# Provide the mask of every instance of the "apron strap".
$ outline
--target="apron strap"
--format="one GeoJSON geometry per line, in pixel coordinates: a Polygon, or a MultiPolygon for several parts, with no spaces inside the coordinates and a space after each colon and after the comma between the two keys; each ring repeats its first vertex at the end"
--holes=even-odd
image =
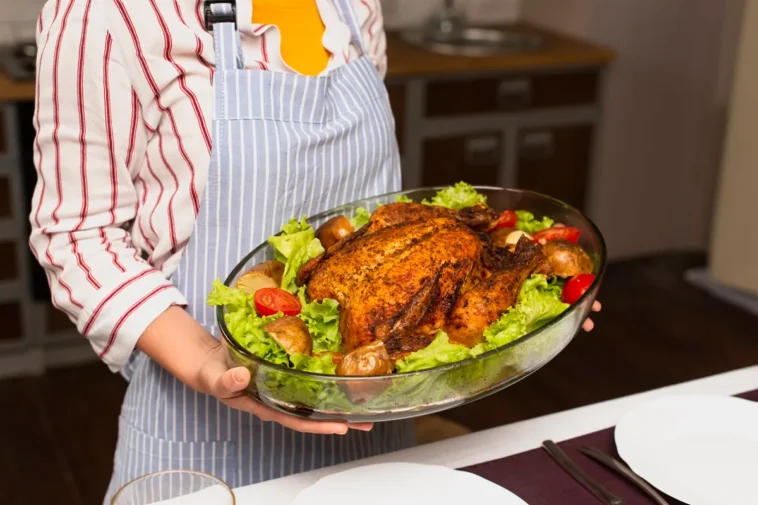
{"type": "Polygon", "coordinates": [[[357,16],[351,0],[335,0],[335,5],[344,22],[348,25],[351,33],[351,40],[352,42],[362,55],[366,53],[357,16]]]}
{"type": "Polygon", "coordinates": [[[215,66],[217,71],[244,69],[244,61],[239,33],[237,29],[236,10],[236,0],[204,0],[204,6],[206,29],[213,32],[215,45],[215,66]]]}

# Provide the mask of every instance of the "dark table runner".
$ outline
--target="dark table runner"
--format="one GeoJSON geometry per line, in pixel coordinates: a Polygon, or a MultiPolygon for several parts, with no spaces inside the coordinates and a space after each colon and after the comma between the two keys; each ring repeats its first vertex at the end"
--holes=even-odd
{"type": "MultiPolygon", "coordinates": [[[[537,449],[462,469],[478,475],[504,487],[520,497],[530,505],[597,505],[602,503],[577,482],[551,459],[541,447],[537,449]]],[[[614,428],[601,431],[558,443],[568,456],[590,476],[624,501],[626,505],[650,505],[654,502],[625,479],[579,452],[579,448],[586,445],[595,447],[619,459],[614,440],[614,428]]],[[[758,402],[758,390],[736,396],[758,402]]],[[[670,505],[685,505],[676,500],[669,499],[670,505]]]]}

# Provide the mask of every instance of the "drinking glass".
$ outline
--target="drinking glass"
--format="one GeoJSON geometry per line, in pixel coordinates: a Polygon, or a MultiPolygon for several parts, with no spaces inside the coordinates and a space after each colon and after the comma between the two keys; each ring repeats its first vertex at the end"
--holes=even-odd
{"type": "Polygon", "coordinates": [[[170,470],[148,474],[138,478],[124,485],[115,495],[110,505],[236,505],[234,493],[226,483],[210,475],[204,473],[186,470],[170,470]]]}

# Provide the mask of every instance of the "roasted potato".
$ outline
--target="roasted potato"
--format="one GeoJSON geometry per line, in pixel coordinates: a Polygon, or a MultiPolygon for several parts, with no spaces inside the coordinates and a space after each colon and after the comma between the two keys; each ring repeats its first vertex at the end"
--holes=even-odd
{"type": "Polygon", "coordinates": [[[561,239],[555,239],[547,242],[543,247],[543,252],[552,266],[556,276],[565,278],[572,277],[582,274],[588,274],[594,272],[593,264],[590,258],[580,245],[561,239]]]}
{"type": "Polygon", "coordinates": [[[327,221],[316,230],[316,237],[318,238],[325,249],[329,249],[333,245],[345,238],[355,231],[355,229],[350,220],[343,216],[335,216],[327,221]]]}
{"type": "Polygon", "coordinates": [[[489,236],[493,243],[495,245],[502,248],[506,248],[509,244],[507,242],[507,237],[516,229],[512,228],[500,228],[490,232],[489,236]]]}
{"type": "Polygon", "coordinates": [[[263,328],[285,351],[288,355],[297,354],[304,354],[311,355],[313,344],[312,338],[305,323],[300,319],[296,317],[284,317],[265,324],[263,328]]]}
{"type": "Polygon", "coordinates": [[[252,295],[261,288],[278,288],[281,284],[285,266],[282,262],[275,260],[271,260],[257,265],[241,276],[235,284],[236,288],[240,289],[248,295],[252,295]]]}
{"type": "Polygon", "coordinates": [[[340,363],[337,368],[337,374],[341,376],[368,376],[387,375],[392,373],[394,366],[382,341],[375,341],[356,349],[346,354],[340,363]]]}

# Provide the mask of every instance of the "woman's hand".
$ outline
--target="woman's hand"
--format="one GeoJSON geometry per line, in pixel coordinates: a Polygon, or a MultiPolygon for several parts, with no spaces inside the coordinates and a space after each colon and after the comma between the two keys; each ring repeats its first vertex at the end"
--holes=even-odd
{"type": "Polygon", "coordinates": [[[251,413],[262,420],[276,422],[291,429],[302,432],[321,434],[346,434],[349,428],[368,431],[373,427],[371,423],[357,424],[349,424],[334,422],[320,422],[306,420],[279,412],[247,396],[245,390],[251,378],[250,373],[246,368],[240,367],[229,369],[226,363],[226,352],[219,343],[218,348],[210,353],[207,360],[198,373],[200,391],[212,395],[231,408],[251,413]]]}
{"type": "Polygon", "coordinates": [[[248,396],[245,391],[251,378],[248,370],[243,367],[229,369],[226,359],[226,352],[221,343],[216,340],[181,307],[171,307],[158,317],[147,329],[139,339],[137,347],[144,352],[178,379],[191,388],[199,392],[210,395],[232,408],[251,413],[262,420],[276,422],[291,429],[302,432],[321,434],[346,434],[349,429],[368,431],[373,427],[371,423],[351,424],[334,422],[311,421],[282,413],[260,403],[248,396]]]}
{"type": "MultiPolygon", "coordinates": [[[[589,332],[594,329],[594,322],[589,318],[584,321],[582,328],[585,330],[583,331],[589,332]]],[[[593,303],[592,310],[594,312],[600,312],[602,308],[601,302],[596,301],[593,303]]]]}

